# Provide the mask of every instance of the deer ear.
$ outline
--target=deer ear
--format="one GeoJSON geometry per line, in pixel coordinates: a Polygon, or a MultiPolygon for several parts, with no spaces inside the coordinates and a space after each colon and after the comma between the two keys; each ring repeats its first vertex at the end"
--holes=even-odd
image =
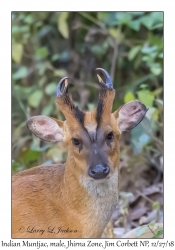
{"type": "Polygon", "coordinates": [[[56,120],[57,119],[48,118],[50,117],[39,115],[41,116],[34,116],[29,119],[26,124],[27,126],[32,132],[34,134],[41,139],[49,142],[54,143],[60,141],[62,141],[64,137],[63,126],[64,122],[56,120]]]}
{"type": "Polygon", "coordinates": [[[146,106],[139,101],[137,100],[133,100],[135,101],[131,101],[122,106],[116,111],[113,114],[117,121],[118,127],[120,130],[121,131],[125,131],[133,129],[135,127],[141,122],[145,115],[148,109],[147,110],[146,106]]]}

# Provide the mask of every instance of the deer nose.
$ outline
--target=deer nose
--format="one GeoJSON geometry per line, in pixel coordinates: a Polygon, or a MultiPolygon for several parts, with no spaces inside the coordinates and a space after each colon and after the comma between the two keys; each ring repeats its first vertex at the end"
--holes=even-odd
{"type": "Polygon", "coordinates": [[[92,166],[90,167],[88,172],[89,176],[95,179],[102,179],[106,177],[109,173],[110,172],[110,168],[106,165],[98,164],[94,166],[92,166]]]}

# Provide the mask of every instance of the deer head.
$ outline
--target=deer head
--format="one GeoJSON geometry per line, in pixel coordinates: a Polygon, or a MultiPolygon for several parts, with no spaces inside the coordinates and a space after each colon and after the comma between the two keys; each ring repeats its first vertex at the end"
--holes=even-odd
{"type": "Polygon", "coordinates": [[[64,141],[68,146],[68,160],[67,160],[77,173],[85,178],[88,178],[92,180],[107,179],[114,173],[119,164],[119,139],[122,132],[133,128],[141,122],[147,111],[147,108],[140,101],[136,100],[131,101],[120,107],[119,109],[112,113],[112,106],[115,95],[115,91],[110,77],[106,70],[99,68],[97,70],[102,72],[105,76],[106,80],[104,82],[98,74],[98,79],[101,85],[97,107],[93,112],[84,112],[74,105],[71,96],[68,91],[68,77],[62,78],[58,84],[56,102],[67,120],[63,121],[60,121],[54,118],[50,118],[45,116],[35,116],[30,118],[27,122],[28,128],[40,139],[52,142],[64,141]]]}

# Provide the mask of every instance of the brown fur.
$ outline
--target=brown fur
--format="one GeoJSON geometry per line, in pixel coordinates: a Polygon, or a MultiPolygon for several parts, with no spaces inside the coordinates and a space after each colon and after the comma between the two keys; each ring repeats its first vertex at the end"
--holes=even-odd
{"type": "MultiPolygon", "coordinates": [[[[12,237],[15,238],[96,238],[100,237],[116,205],[118,198],[118,173],[119,147],[118,143],[119,135],[118,129],[114,128],[116,135],[116,140],[110,153],[109,161],[111,168],[110,176],[104,180],[91,180],[87,173],[88,166],[83,154],[80,156],[78,152],[73,152],[72,145],[68,145],[68,159],[65,165],[38,166],[14,175],[12,184],[13,188],[12,197],[12,237]],[[61,226],[64,231],[68,228],[71,230],[77,230],[77,232],[68,233],[58,232],[61,226]],[[54,233],[48,232],[49,228],[54,228],[54,233]],[[24,227],[24,231],[20,230],[24,227]],[[42,234],[42,229],[45,232],[42,234]],[[103,204],[109,204],[106,206],[103,204]]],[[[88,130],[92,131],[94,127],[94,121],[93,114],[88,113],[85,119],[88,130]],[[88,124],[90,118],[92,118],[88,124]]],[[[70,143],[71,134],[68,127],[66,120],[64,123],[64,130],[66,133],[65,142],[70,143]]],[[[112,129],[108,126],[107,131],[112,129]]],[[[75,135],[79,131],[74,131],[75,135]]],[[[114,118],[111,123],[114,123],[114,118]]]]}

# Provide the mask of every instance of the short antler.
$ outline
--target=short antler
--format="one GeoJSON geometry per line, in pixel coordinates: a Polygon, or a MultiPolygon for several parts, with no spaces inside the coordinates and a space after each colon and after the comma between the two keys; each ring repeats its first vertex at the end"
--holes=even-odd
{"type": "Polygon", "coordinates": [[[57,88],[57,92],[55,93],[57,93],[57,97],[58,97],[65,93],[66,92],[68,92],[68,79],[67,81],[68,77],[63,77],[65,78],[62,78],[58,84],[57,88]]]}
{"type": "Polygon", "coordinates": [[[60,109],[64,115],[69,124],[73,127],[78,126],[81,124],[83,124],[84,118],[84,112],[78,109],[80,108],[76,107],[75,108],[74,102],[73,104],[72,98],[68,91],[68,77],[63,77],[58,84],[57,89],[57,99],[56,101],[59,106],[60,109]]]}
{"type": "Polygon", "coordinates": [[[106,79],[105,84],[102,78],[97,74],[98,79],[100,83],[106,85],[106,87],[111,88],[113,88],[113,84],[110,76],[106,70],[102,68],[97,68],[96,70],[103,72],[104,76],[105,74],[106,79]]]}

